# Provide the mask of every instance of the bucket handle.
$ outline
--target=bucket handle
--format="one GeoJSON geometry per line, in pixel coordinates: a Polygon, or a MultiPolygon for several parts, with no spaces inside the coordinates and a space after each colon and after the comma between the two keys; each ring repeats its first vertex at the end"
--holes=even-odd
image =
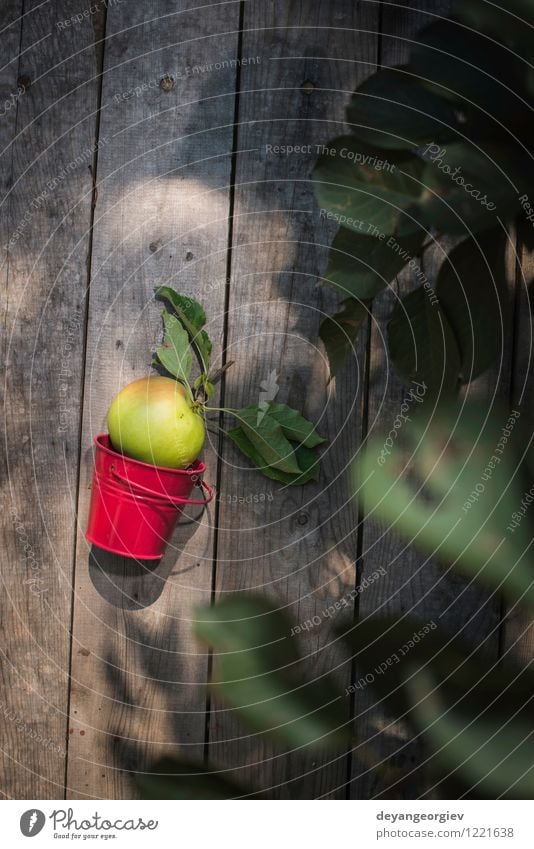
{"type": "Polygon", "coordinates": [[[199,505],[206,506],[213,498],[214,494],[212,489],[205,481],[200,478],[192,478],[201,488],[205,490],[207,494],[207,498],[202,500],[193,499],[189,499],[182,496],[168,496],[153,490],[138,483],[135,483],[119,474],[113,465],[109,468],[113,476],[118,479],[121,483],[126,484],[133,490],[138,489],[149,495],[156,497],[163,498],[170,503],[177,505],[189,504],[194,505],[199,505]]]}

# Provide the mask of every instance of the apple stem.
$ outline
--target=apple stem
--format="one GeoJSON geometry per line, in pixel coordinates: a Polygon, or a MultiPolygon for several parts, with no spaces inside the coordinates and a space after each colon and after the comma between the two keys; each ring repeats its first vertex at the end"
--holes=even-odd
{"type": "Polygon", "coordinates": [[[208,407],[204,405],[203,404],[203,408],[205,412],[217,412],[228,413],[234,415],[240,412],[239,410],[235,410],[230,408],[220,408],[208,407]]]}
{"type": "Polygon", "coordinates": [[[207,426],[206,427],[207,431],[213,434],[218,436],[221,432],[222,433],[226,436],[228,435],[228,432],[224,430],[225,429],[220,427],[214,428],[207,426]]]}

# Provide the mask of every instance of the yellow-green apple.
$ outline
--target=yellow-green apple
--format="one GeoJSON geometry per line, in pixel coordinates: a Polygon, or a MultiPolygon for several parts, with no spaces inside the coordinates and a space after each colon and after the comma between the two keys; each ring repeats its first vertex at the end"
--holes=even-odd
{"type": "Polygon", "coordinates": [[[198,456],[204,444],[205,432],[203,417],[192,405],[185,388],[176,380],[160,376],[151,376],[133,381],[119,392],[113,400],[108,413],[108,426],[111,442],[114,448],[129,457],[159,466],[181,469],[188,467],[198,456]]]}

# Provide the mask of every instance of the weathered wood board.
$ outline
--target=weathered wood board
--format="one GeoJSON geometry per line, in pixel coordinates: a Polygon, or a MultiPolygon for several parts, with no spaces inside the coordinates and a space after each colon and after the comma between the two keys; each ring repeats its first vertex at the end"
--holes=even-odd
{"type": "MultiPolygon", "coordinates": [[[[113,4],[108,9],[102,102],[86,368],[79,509],[80,531],[77,550],[72,660],[72,687],[67,795],[71,797],[133,798],[136,792],[130,772],[145,770],[158,754],[180,753],[201,760],[204,742],[207,656],[192,635],[192,604],[210,601],[212,575],[214,507],[180,527],[162,564],[139,563],[91,551],[81,532],[87,515],[92,467],[91,437],[105,429],[105,415],[112,397],[126,382],[150,373],[151,348],[161,335],[161,306],[153,302],[153,287],[164,282],[196,297],[209,308],[209,331],[218,350],[222,349],[229,221],[229,192],[234,115],[235,65],[218,70],[192,70],[237,55],[238,5],[188,12],[187,3],[161,0],[143,5],[113,4]],[[174,77],[174,87],[165,92],[159,84],[166,75],[174,77]]],[[[216,481],[216,451],[206,450],[207,480],[216,481]]]]}
{"type": "MultiPolygon", "coordinates": [[[[317,280],[324,271],[332,229],[327,227],[314,200],[310,177],[319,146],[346,129],[343,113],[350,93],[361,79],[375,68],[378,19],[377,8],[367,3],[340,2],[335,5],[319,3],[252,2],[245,5],[242,56],[262,59],[241,69],[238,126],[238,149],[242,151],[237,162],[228,357],[237,362],[226,378],[226,407],[235,408],[259,402],[262,382],[276,399],[300,410],[332,439],[324,453],[324,468],[320,482],[293,489],[270,482],[244,465],[237,452],[225,445],[223,456],[216,584],[217,597],[244,589],[272,594],[299,624],[317,617],[321,622],[299,636],[302,651],[316,677],[333,670],[342,684],[348,684],[350,670],[332,643],[328,618],[321,614],[332,602],[349,595],[356,582],[358,506],[351,500],[347,466],[359,445],[364,340],[359,344],[357,360],[337,385],[326,388],[328,373],[318,341],[318,327],[325,312],[332,312],[337,300],[327,289],[317,288],[317,280]]],[[[219,703],[214,702],[211,716],[209,753],[213,763],[236,769],[236,775],[247,788],[259,787],[283,798],[344,797],[348,761],[342,751],[329,757],[285,751],[249,734],[219,703]]],[[[351,705],[347,698],[347,722],[351,705]]]]}
{"type": "MultiPolygon", "coordinates": [[[[326,755],[287,751],[251,733],[218,700],[207,697],[210,657],[193,637],[194,606],[244,589],[268,593],[300,623],[313,623],[297,637],[308,667],[317,678],[332,672],[342,688],[351,683],[354,670],[331,641],[330,604],[353,596],[359,580],[385,569],[336,620],[384,613],[439,620],[484,644],[496,656],[509,650],[528,663],[533,649],[532,628],[519,609],[502,614],[501,607],[379,526],[351,496],[347,465],[374,432],[388,431],[406,394],[387,361],[382,332],[395,298],[414,283],[405,275],[374,305],[369,338],[361,334],[352,368],[328,387],[324,353],[317,336],[320,319],[338,303],[330,290],[318,287],[333,232],[315,204],[310,178],[319,145],[346,131],[343,114],[351,92],[377,65],[403,62],[417,29],[449,7],[443,0],[407,0],[403,3],[293,0],[251,0],[201,7],[193,0],[101,3],[88,15],[81,0],[57,0],[52,9],[36,0],[5,0],[0,77],[1,283],[6,292],[2,346],[6,366],[5,429],[8,440],[2,487],[4,565],[1,602],[0,793],[11,798],[136,798],[133,773],[149,769],[157,755],[176,754],[231,770],[249,792],[262,788],[278,798],[413,797],[419,793],[419,749],[399,723],[390,723],[367,690],[347,699],[347,723],[354,725],[355,749],[326,755]],[[104,429],[110,399],[126,382],[150,372],[150,350],[161,334],[160,306],[153,301],[153,287],[168,283],[206,304],[217,359],[235,360],[212,403],[233,408],[260,401],[262,391],[303,411],[327,437],[321,482],[301,488],[283,488],[254,471],[230,443],[210,433],[206,479],[218,484],[217,499],[205,512],[187,512],[162,563],[134,562],[90,548],[84,538],[92,471],[92,437],[104,429]]],[[[481,398],[496,394],[520,406],[526,434],[534,415],[524,385],[531,372],[532,323],[526,285],[532,277],[532,258],[523,249],[516,282],[515,328],[510,323],[500,368],[476,384],[481,398]]],[[[440,257],[428,250],[423,269],[431,281],[440,257]]]]}
{"type": "Polygon", "coordinates": [[[6,372],[5,424],[8,441],[2,508],[7,521],[3,543],[1,632],[3,702],[9,712],[2,716],[2,793],[13,798],[62,798],[64,789],[69,678],[69,636],[72,594],[72,558],[76,522],[75,505],[84,346],[84,303],[90,242],[92,183],[90,170],[94,156],[98,82],[94,30],[89,19],[63,32],[56,23],[83,10],[82,0],[55,3],[54,10],[34,0],[23,3],[8,2],[2,32],[2,97],[13,104],[1,118],[2,148],[2,281],[5,287],[4,349],[6,372]]]}

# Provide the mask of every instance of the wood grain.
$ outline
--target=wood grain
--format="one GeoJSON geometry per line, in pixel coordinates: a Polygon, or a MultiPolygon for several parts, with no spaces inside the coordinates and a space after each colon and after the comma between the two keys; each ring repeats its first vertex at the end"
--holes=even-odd
{"type": "MultiPolygon", "coordinates": [[[[319,678],[329,671],[344,689],[355,672],[331,640],[330,604],[353,597],[354,584],[383,566],[387,573],[361,591],[357,615],[383,613],[439,621],[498,654],[530,663],[534,646],[532,622],[522,609],[507,610],[435,563],[365,516],[365,504],[352,502],[347,468],[367,435],[389,430],[405,394],[388,361],[382,337],[394,300],[415,285],[405,273],[374,305],[369,339],[362,333],[351,368],[326,389],[326,364],[317,333],[321,318],[338,303],[330,290],[318,287],[335,227],[325,226],[313,198],[310,177],[319,145],[346,131],[343,114],[352,89],[378,65],[403,62],[418,28],[449,8],[442,0],[387,2],[251,0],[199,8],[195,0],[102,4],[89,16],[82,0],[57,0],[53,7],[36,0],[5,0],[0,46],[1,284],[5,293],[3,319],[5,451],[1,484],[3,566],[0,605],[0,793],[7,798],[136,798],[134,772],[148,770],[160,754],[177,754],[200,763],[207,748],[210,763],[231,770],[247,790],[265,789],[277,798],[416,797],[423,791],[420,745],[380,711],[369,689],[347,702],[347,723],[353,718],[355,748],[326,755],[286,750],[249,733],[225,706],[205,694],[211,661],[193,637],[194,605],[245,590],[269,594],[299,623],[320,621],[298,637],[308,670],[319,678]],[[216,501],[206,513],[188,511],[161,563],[137,562],[90,548],[84,538],[92,471],[92,437],[103,429],[110,398],[127,382],[149,372],[150,350],[161,331],[160,307],[151,299],[154,285],[168,283],[205,303],[217,357],[236,360],[213,403],[233,408],[259,401],[262,383],[274,372],[279,400],[303,411],[329,439],[320,483],[286,489],[258,474],[229,443],[210,433],[207,480],[220,483],[216,501]]],[[[494,394],[520,409],[524,441],[531,439],[534,411],[525,387],[531,378],[532,318],[528,288],[534,274],[533,258],[523,247],[512,284],[516,318],[509,312],[501,363],[469,389],[487,404],[494,394]]],[[[437,248],[425,254],[424,271],[431,281],[442,258],[437,248]]],[[[354,615],[349,607],[336,620],[354,615]]]]}
{"type": "Polygon", "coordinates": [[[5,525],[1,625],[3,703],[9,712],[3,714],[2,793],[13,798],[57,798],[63,795],[65,764],[69,666],[69,636],[78,449],[84,333],[83,308],[89,255],[92,183],[89,169],[93,160],[98,86],[93,26],[88,20],[62,33],[55,22],[84,10],[82,1],[56,2],[52,15],[48,6],[33,1],[22,4],[7,2],[6,28],[2,28],[2,101],[19,88],[24,91],[2,119],[2,235],[4,303],[4,348],[6,371],[5,424],[8,451],[2,498],[5,525]]]}
{"type": "MultiPolygon", "coordinates": [[[[180,526],[164,560],[156,566],[91,551],[82,534],[87,516],[92,466],[91,437],[105,429],[105,413],[114,394],[131,379],[150,373],[150,350],[161,334],[161,306],[153,302],[153,287],[164,282],[203,301],[209,314],[209,331],[217,351],[222,350],[236,65],[208,69],[210,64],[236,57],[238,4],[187,11],[188,4],[159,0],[146,5],[111,4],[108,11],[97,180],[98,198],[96,207],[84,398],[84,415],[72,659],[72,688],[67,792],[69,797],[133,798],[136,794],[131,772],[149,769],[156,755],[175,753],[201,761],[204,741],[207,656],[192,637],[192,605],[210,600],[213,556],[213,509],[180,526]],[[159,83],[168,74],[175,86],[164,92],[159,83]]],[[[216,480],[216,456],[212,448],[205,451],[209,480],[216,480]]]]}
{"type": "MultiPolygon", "coordinates": [[[[376,67],[377,9],[367,3],[250,2],[245,5],[242,56],[261,56],[261,62],[241,69],[238,147],[242,151],[237,162],[229,333],[227,356],[236,361],[226,380],[226,407],[235,408],[260,401],[260,384],[274,372],[279,389],[276,399],[304,412],[332,442],[325,452],[320,483],[294,489],[281,487],[248,467],[236,451],[224,446],[216,582],[217,596],[247,590],[270,594],[299,624],[318,616],[320,624],[304,634],[300,645],[314,676],[333,671],[341,684],[348,682],[349,669],[332,643],[329,620],[322,613],[334,601],[347,596],[354,587],[357,552],[357,506],[351,501],[347,467],[359,444],[361,388],[363,379],[363,344],[343,378],[326,390],[327,369],[317,336],[320,320],[337,305],[331,291],[316,287],[325,266],[332,230],[325,227],[313,198],[310,177],[319,145],[345,130],[344,109],[355,84],[376,67]],[[235,506],[228,502],[236,495],[246,502],[235,506]]],[[[342,797],[347,767],[344,751],[330,755],[286,751],[249,734],[220,703],[213,703],[210,731],[210,757],[213,762],[236,770],[236,776],[247,788],[260,787],[281,798],[342,797]]]]}

